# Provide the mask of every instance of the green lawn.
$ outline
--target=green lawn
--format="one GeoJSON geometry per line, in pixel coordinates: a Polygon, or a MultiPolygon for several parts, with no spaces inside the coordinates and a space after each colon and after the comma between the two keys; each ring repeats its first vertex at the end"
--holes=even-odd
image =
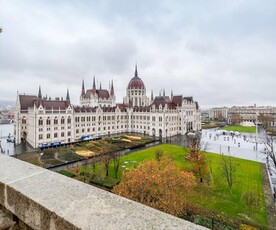
{"type": "MultiPolygon", "coordinates": [[[[209,165],[212,169],[212,181],[211,185],[200,185],[200,189],[198,189],[198,193],[192,198],[191,202],[192,202],[208,212],[214,211],[216,215],[221,215],[226,216],[226,218],[234,221],[238,219],[249,221],[253,224],[262,226],[267,229],[267,217],[264,198],[260,164],[256,162],[235,158],[237,167],[235,181],[233,185],[232,194],[230,191],[225,180],[221,175],[220,163],[221,161],[221,156],[217,154],[207,153],[206,158],[209,165]],[[244,191],[252,191],[260,195],[260,204],[258,208],[253,210],[250,218],[247,217],[247,209],[241,198],[244,191]]],[[[165,151],[165,155],[172,157],[178,166],[189,171],[191,167],[190,163],[184,159],[188,155],[188,151],[182,147],[166,144],[157,146],[129,154],[121,157],[122,166],[126,167],[120,167],[119,178],[121,178],[122,171],[135,167],[140,164],[145,160],[151,159],[155,159],[155,150],[158,148],[165,151]]],[[[113,163],[111,161],[110,168],[110,177],[114,177],[113,163]]],[[[96,167],[96,173],[98,174],[103,168],[99,163],[96,167]]]]}
{"type": "Polygon", "coordinates": [[[256,133],[256,127],[254,126],[242,126],[236,125],[238,126],[229,126],[221,128],[224,130],[233,131],[235,131],[249,133],[256,133]]]}

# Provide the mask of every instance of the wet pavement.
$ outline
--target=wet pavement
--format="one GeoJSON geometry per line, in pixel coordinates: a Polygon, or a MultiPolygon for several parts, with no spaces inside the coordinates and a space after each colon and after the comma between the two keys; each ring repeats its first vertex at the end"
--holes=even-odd
{"type": "Polygon", "coordinates": [[[232,135],[228,134],[224,135],[219,133],[216,128],[210,130],[203,130],[202,133],[202,140],[201,138],[203,149],[206,145],[206,151],[221,154],[230,155],[236,157],[265,163],[266,161],[265,147],[266,142],[266,138],[265,133],[260,128],[257,137],[256,134],[242,133],[239,135],[232,135]]]}

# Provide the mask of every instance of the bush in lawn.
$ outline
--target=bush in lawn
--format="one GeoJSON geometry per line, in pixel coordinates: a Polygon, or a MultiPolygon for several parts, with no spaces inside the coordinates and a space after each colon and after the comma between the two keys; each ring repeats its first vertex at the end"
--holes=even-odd
{"type": "Polygon", "coordinates": [[[71,172],[65,170],[61,170],[57,172],[59,173],[66,176],[71,178],[75,177],[75,174],[71,172]]]}

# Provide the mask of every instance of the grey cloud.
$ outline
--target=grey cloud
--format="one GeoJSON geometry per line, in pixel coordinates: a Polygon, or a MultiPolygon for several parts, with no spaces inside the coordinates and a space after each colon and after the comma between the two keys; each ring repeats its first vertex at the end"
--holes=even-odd
{"type": "Polygon", "coordinates": [[[276,48],[274,39],[276,34],[276,6],[274,1],[235,1],[223,2],[214,0],[210,1],[86,1],[35,1],[31,3],[23,1],[2,1],[0,9],[0,25],[4,28],[0,36],[0,99],[14,100],[17,91],[36,94],[38,85],[42,85],[43,93],[53,96],[64,96],[68,87],[73,101],[77,105],[83,77],[88,87],[92,85],[92,79],[94,75],[101,81],[104,87],[108,88],[108,82],[113,78],[118,101],[122,101],[128,82],[133,75],[135,62],[137,61],[139,74],[145,83],[149,95],[152,88],[157,96],[159,90],[165,88],[168,95],[173,88],[174,94],[193,95],[202,107],[251,103],[276,105],[273,98],[275,98],[276,48]]]}

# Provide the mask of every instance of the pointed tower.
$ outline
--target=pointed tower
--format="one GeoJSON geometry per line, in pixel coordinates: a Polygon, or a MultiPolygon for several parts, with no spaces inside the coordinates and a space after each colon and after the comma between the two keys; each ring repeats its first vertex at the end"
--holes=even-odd
{"type": "Polygon", "coordinates": [[[165,89],[163,89],[163,97],[165,97],[165,89]]]}
{"type": "Polygon", "coordinates": [[[39,86],[38,98],[42,99],[41,88],[41,86],[39,86]]]}
{"type": "Polygon", "coordinates": [[[69,89],[67,89],[66,99],[65,103],[66,101],[66,106],[69,107],[71,105],[70,100],[69,89]]]}
{"type": "Polygon", "coordinates": [[[113,96],[115,96],[113,82],[113,81],[112,79],[111,86],[110,95],[113,96]]]}
{"type": "Polygon", "coordinates": [[[154,99],[153,94],[153,90],[151,90],[151,101],[152,103],[154,99]]]}
{"type": "Polygon", "coordinates": [[[100,89],[99,87],[100,91],[102,89],[101,86],[101,81],[100,84],[100,89]]]}
{"type": "Polygon", "coordinates": [[[82,82],[82,87],[81,96],[84,96],[85,94],[84,82],[84,78],[82,82]]]}
{"type": "Polygon", "coordinates": [[[94,96],[96,93],[96,89],[95,76],[93,78],[93,83],[92,92],[94,96]]]}
{"type": "Polygon", "coordinates": [[[138,77],[137,64],[135,66],[135,73],[134,77],[138,77]]]}
{"type": "Polygon", "coordinates": [[[67,90],[66,101],[70,101],[69,90],[68,88],[67,90]]]}
{"type": "Polygon", "coordinates": [[[173,90],[171,90],[171,100],[173,97],[173,90]]]}

